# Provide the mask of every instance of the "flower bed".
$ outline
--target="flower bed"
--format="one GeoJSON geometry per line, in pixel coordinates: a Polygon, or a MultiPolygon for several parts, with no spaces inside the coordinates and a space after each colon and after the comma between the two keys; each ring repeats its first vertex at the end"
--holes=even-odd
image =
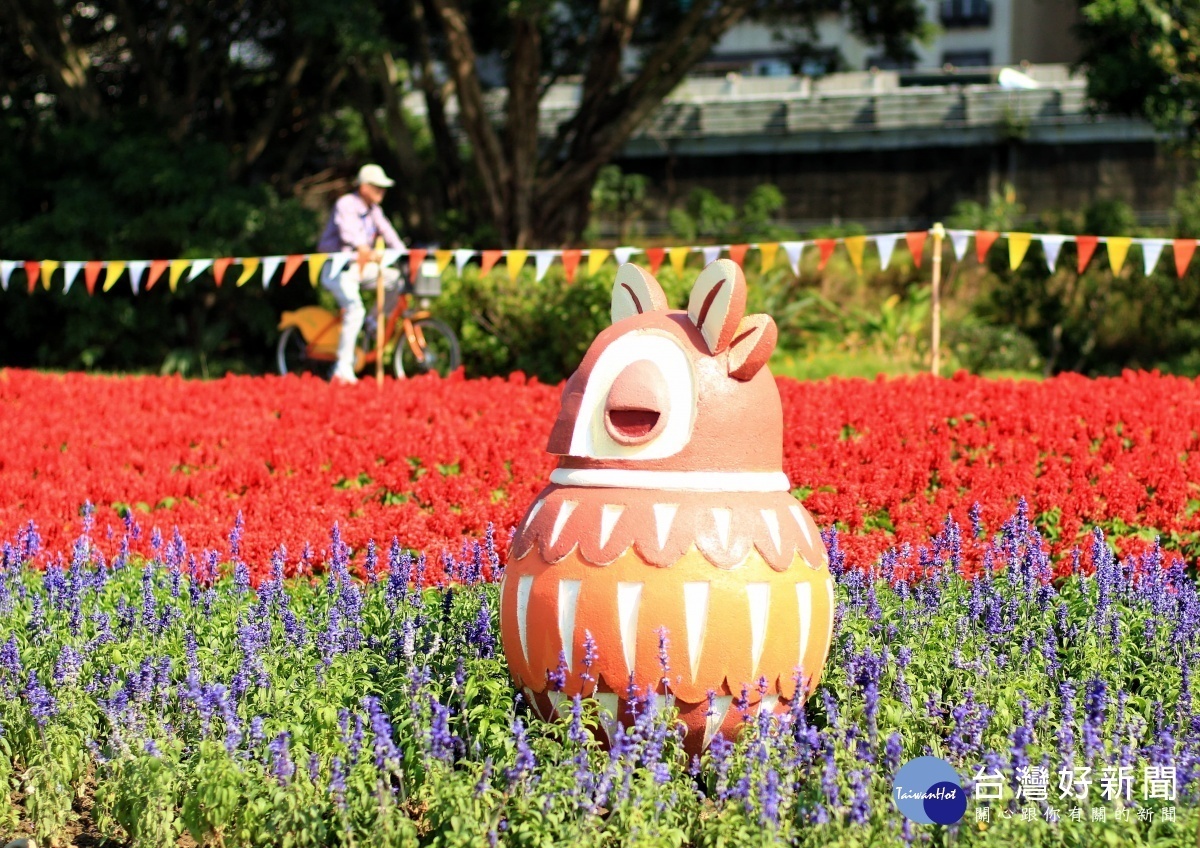
{"type": "MultiPolygon", "coordinates": [[[[508,533],[546,481],[554,460],[543,451],[558,403],[558,389],[518,377],[507,380],[422,379],[344,389],[311,379],[232,377],[207,383],[155,378],[113,378],[0,371],[0,534],[10,535],[30,520],[36,521],[48,551],[64,551],[79,528],[79,510],[87,500],[96,505],[97,543],[112,556],[126,512],[169,535],[176,526],[194,547],[225,551],[236,514],[244,515],[242,554],[256,576],[264,575],[274,546],[285,544],[290,574],[308,543],[318,559],[330,526],[337,521],[359,564],[366,539],[398,540],[412,550],[459,552],[464,537],[480,538],[489,522],[497,528],[497,548],[505,554],[508,533]]],[[[1086,552],[1088,530],[1099,525],[1123,552],[1141,552],[1159,535],[1166,550],[1193,559],[1200,551],[1200,386],[1193,380],[1132,372],[1117,379],[1054,378],[1043,383],[991,381],[970,377],[887,380],[779,381],[785,416],[784,469],[820,526],[839,526],[853,563],[870,563],[888,546],[926,541],[949,513],[965,526],[974,503],[982,520],[994,524],[1010,513],[1023,493],[1060,566],[1076,544],[1086,552]]],[[[136,552],[149,553],[150,533],[133,542],[136,552]]],[[[428,575],[440,576],[436,555],[428,575]]]]}

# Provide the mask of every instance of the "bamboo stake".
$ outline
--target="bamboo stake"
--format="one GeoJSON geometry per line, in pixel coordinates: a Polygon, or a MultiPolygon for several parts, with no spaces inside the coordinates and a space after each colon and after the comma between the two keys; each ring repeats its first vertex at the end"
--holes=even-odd
{"type": "Polygon", "coordinates": [[[374,249],[379,256],[379,274],[376,281],[376,359],[375,368],[377,387],[381,389],[384,381],[383,360],[383,354],[385,334],[385,317],[383,313],[385,300],[384,283],[384,269],[382,263],[382,252],[384,245],[383,237],[377,237],[374,249]]]}
{"type": "Polygon", "coordinates": [[[938,222],[933,225],[932,294],[932,338],[931,343],[932,351],[931,372],[935,377],[939,375],[940,359],[940,289],[942,265],[942,253],[945,231],[942,223],[938,222]]]}

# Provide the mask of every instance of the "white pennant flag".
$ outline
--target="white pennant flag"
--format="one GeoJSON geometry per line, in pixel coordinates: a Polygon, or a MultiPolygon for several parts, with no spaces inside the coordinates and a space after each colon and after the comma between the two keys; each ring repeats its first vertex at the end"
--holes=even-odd
{"type": "Polygon", "coordinates": [[[199,259],[193,260],[191,269],[187,279],[188,282],[194,282],[198,276],[211,267],[213,263],[213,259],[199,259]]]}
{"type": "Polygon", "coordinates": [[[382,251],[382,258],[380,264],[381,267],[389,267],[395,264],[401,256],[407,254],[407,249],[403,249],[387,248],[382,251]]]}
{"type": "Polygon", "coordinates": [[[1158,239],[1145,239],[1140,241],[1143,253],[1144,269],[1145,276],[1151,276],[1163,250],[1166,240],[1158,239]]]}
{"type": "Polygon", "coordinates": [[[539,282],[542,280],[554,258],[560,254],[560,251],[554,250],[538,250],[534,251],[535,263],[535,280],[539,282]]]}
{"type": "Polygon", "coordinates": [[[876,244],[880,254],[881,270],[886,270],[889,264],[896,242],[900,238],[900,234],[888,234],[876,236],[876,244]]]}
{"type": "Polygon", "coordinates": [[[0,260],[0,287],[7,292],[10,275],[17,264],[15,260],[0,260]]]}
{"type": "Polygon", "coordinates": [[[718,259],[722,250],[722,246],[707,246],[702,248],[702,252],[704,264],[706,267],[710,264],[718,259]]]}
{"type": "Polygon", "coordinates": [[[948,230],[951,240],[954,254],[956,261],[961,261],[966,253],[967,245],[972,233],[966,230],[948,230]]]}
{"type": "Polygon", "coordinates": [[[139,293],[141,281],[149,264],[148,260],[130,260],[127,265],[132,290],[135,295],[139,293]]]}
{"type": "Polygon", "coordinates": [[[84,264],[82,261],[66,261],[63,266],[64,276],[64,295],[68,293],[74,281],[84,264]]]}
{"type": "Polygon", "coordinates": [[[789,263],[797,277],[800,275],[800,259],[805,243],[803,242],[783,242],[782,244],[789,263]]]}
{"type": "Polygon", "coordinates": [[[340,252],[329,255],[329,271],[327,279],[332,280],[338,277],[349,263],[355,254],[348,252],[340,252]]]}
{"type": "Polygon", "coordinates": [[[284,258],[283,256],[266,256],[262,258],[262,284],[264,289],[268,288],[270,281],[273,277],[281,264],[284,258]]]}
{"type": "Polygon", "coordinates": [[[457,273],[460,277],[466,264],[475,254],[475,251],[470,249],[456,249],[454,252],[454,261],[457,273]]]}
{"type": "Polygon", "coordinates": [[[613,248],[613,255],[618,265],[622,265],[628,262],[630,257],[635,251],[640,252],[636,248],[625,246],[613,248]]]}
{"type": "Polygon", "coordinates": [[[1044,235],[1040,237],[1048,269],[1052,272],[1055,270],[1060,251],[1062,246],[1065,241],[1065,237],[1056,235],[1044,235]]]}

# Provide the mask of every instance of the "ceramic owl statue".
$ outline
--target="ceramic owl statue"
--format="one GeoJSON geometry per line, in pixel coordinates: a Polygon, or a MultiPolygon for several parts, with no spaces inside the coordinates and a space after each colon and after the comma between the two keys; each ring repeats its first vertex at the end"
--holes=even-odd
{"type": "Polygon", "coordinates": [[[765,314],[745,315],[747,285],[739,265],[720,259],[703,269],[691,292],[687,311],[668,309],[663,291],[650,272],[629,263],[619,269],[612,292],[612,325],[599,334],[566,384],[547,450],[560,458],[547,486],[532,504],[513,538],[501,593],[501,631],[511,675],[536,709],[547,718],[563,699],[579,694],[598,699],[609,735],[618,721],[629,723],[629,694],[672,702],[686,728],[685,749],[698,754],[719,733],[732,738],[747,713],[782,712],[817,686],[829,652],[835,604],[826,550],[812,517],[792,495],[782,467],[783,416],[778,388],[766,364],[778,337],[774,321],[765,314]]]}

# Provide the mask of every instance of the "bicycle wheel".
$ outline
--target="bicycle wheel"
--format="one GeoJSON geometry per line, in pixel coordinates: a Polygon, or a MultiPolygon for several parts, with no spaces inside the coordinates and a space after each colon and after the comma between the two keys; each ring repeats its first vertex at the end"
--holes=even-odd
{"type": "Polygon", "coordinates": [[[309,373],[324,377],[329,375],[330,363],[309,358],[307,354],[307,344],[298,327],[286,327],[280,336],[277,348],[277,367],[280,375],[309,373]]]}
{"type": "Polygon", "coordinates": [[[449,326],[437,319],[425,318],[414,322],[424,340],[422,355],[417,356],[405,337],[400,336],[393,361],[395,376],[399,378],[433,372],[445,377],[458,368],[461,362],[460,346],[456,336],[449,326]]]}

